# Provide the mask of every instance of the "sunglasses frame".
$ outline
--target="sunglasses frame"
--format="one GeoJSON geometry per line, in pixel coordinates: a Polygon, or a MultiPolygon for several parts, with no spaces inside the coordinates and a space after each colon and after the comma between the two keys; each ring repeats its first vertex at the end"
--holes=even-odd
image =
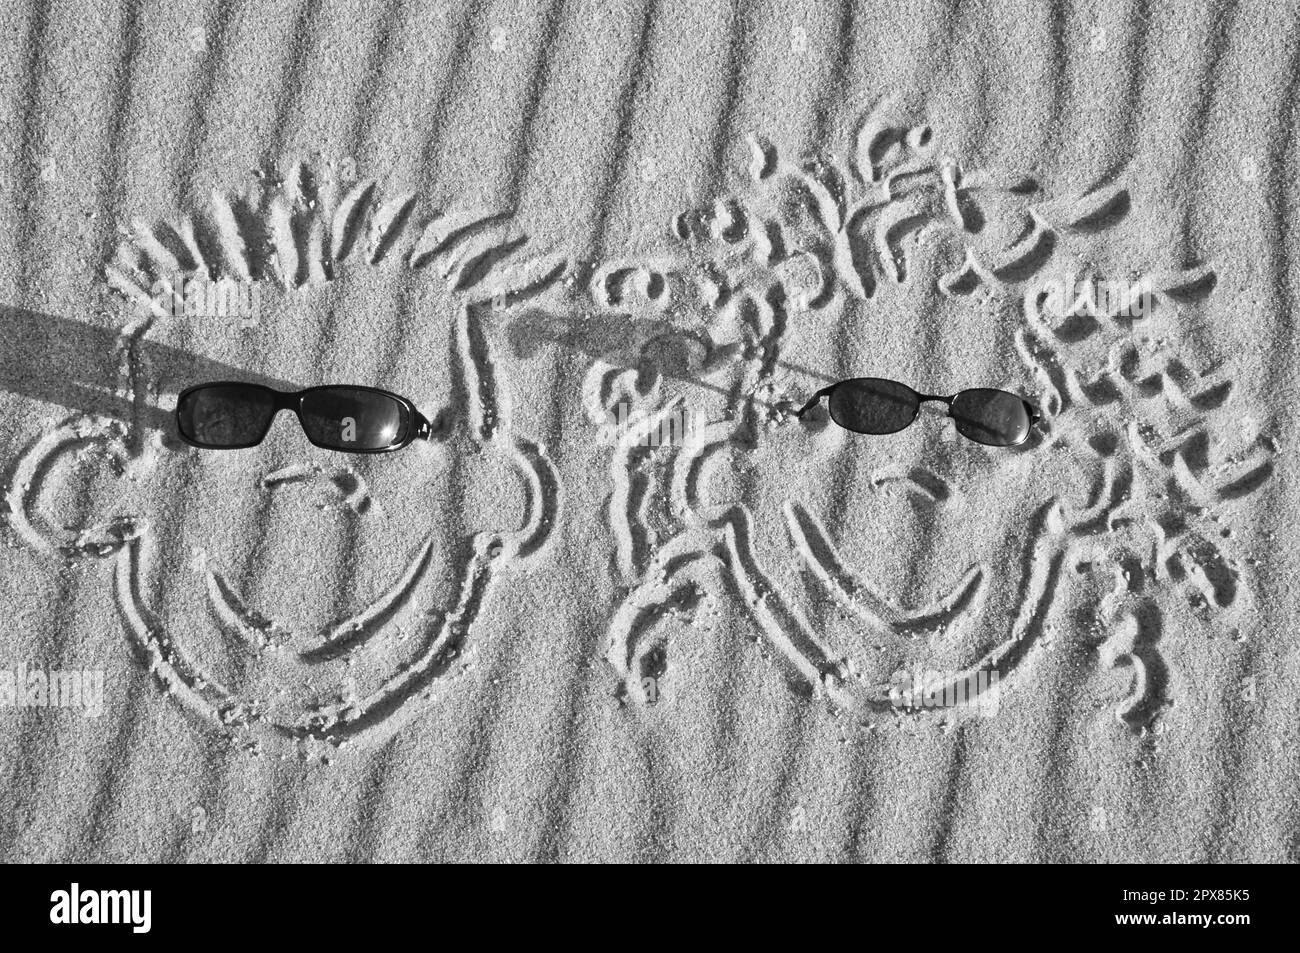
{"type": "MultiPolygon", "coordinates": [[[[966,388],[950,396],[922,394],[903,383],[889,379],[873,377],[861,377],[840,380],[814,393],[805,405],[793,413],[800,418],[820,402],[823,397],[829,397],[839,386],[867,381],[882,381],[904,388],[916,397],[916,408],[911,419],[902,428],[882,434],[863,434],[870,436],[885,436],[905,430],[915,422],[920,413],[921,405],[928,402],[942,402],[948,406],[950,418],[955,419],[951,412],[952,403],[962,394],[971,391],[992,391],[1013,397],[1021,402],[1029,419],[1029,427],[1026,432],[1026,437],[1015,443],[1008,444],[990,443],[964,434],[960,434],[967,439],[984,446],[999,447],[1019,446],[1027,440],[1029,433],[1042,417],[1042,413],[1036,405],[1019,395],[996,388],[966,388]]],[[[853,433],[863,433],[840,424],[832,418],[832,422],[853,433]]]]}
{"type": "Polygon", "coordinates": [[[320,385],[293,392],[280,391],[266,385],[244,381],[212,381],[191,386],[178,393],[174,417],[178,436],[186,444],[203,450],[234,450],[247,449],[261,444],[273,425],[276,417],[282,410],[292,410],[309,442],[319,448],[336,452],[367,454],[382,454],[402,449],[417,439],[429,439],[433,427],[409,399],[389,391],[364,385],[338,384],[320,385]],[[407,433],[401,440],[386,447],[374,449],[346,449],[321,443],[313,439],[303,421],[301,407],[304,398],[315,392],[339,389],[361,391],[379,395],[398,401],[409,413],[407,433]],[[271,394],[275,401],[265,428],[255,441],[241,444],[217,445],[199,443],[189,438],[183,431],[180,424],[181,407],[187,396],[201,389],[224,386],[256,389],[271,394]]]}

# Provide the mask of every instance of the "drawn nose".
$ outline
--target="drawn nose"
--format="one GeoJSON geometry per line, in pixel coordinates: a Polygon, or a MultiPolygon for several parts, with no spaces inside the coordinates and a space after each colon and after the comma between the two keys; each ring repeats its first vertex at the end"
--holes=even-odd
{"type": "Polygon", "coordinates": [[[292,464],[267,473],[261,478],[259,485],[262,490],[272,492],[298,486],[314,489],[318,495],[316,504],[319,509],[347,510],[362,516],[370,510],[373,503],[366,484],[360,474],[348,467],[328,468],[316,463],[292,464]]]}

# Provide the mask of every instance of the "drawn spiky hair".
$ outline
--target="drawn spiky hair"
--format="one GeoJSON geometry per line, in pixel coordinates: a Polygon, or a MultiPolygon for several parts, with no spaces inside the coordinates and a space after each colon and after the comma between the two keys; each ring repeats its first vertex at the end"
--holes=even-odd
{"type": "Polygon", "coordinates": [[[152,226],[137,219],[105,268],[108,285],[126,300],[154,317],[165,311],[158,298],[177,294],[174,281],[177,277],[269,284],[287,292],[333,282],[355,265],[374,267],[396,262],[413,271],[434,268],[450,290],[472,303],[492,302],[506,308],[535,297],[570,277],[570,261],[556,254],[542,255],[521,261],[516,257],[530,239],[514,225],[512,212],[432,207],[417,193],[407,192],[385,199],[372,178],[349,184],[322,178],[311,164],[296,162],[285,176],[261,171],[243,192],[213,192],[206,208],[152,226]]]}

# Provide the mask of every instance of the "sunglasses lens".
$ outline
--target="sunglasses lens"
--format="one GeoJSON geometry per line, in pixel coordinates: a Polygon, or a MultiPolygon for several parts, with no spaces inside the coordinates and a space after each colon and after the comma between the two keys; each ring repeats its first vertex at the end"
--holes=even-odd
{"type": "Polygon", "coordinates": [[[318,445],[344,451],[370,451],[388,449],[404,442],[411,428],[410,414],[404,403],[393,396],[378,392],[347,387],[329,387],[311,390],[304,395],[301,406],[302,423],[310,439],[318,445]]]}
{"type": "Polygon", "coordinates": [[[256,445],[265,435],[275,414],[275,399],[272,393],[258,386],[233,384],[202,387],[181,396],[177,406],[177,422],[181,434],[195,444],[212,448],[238,448],[256,445]]]}
{"type": "Polygon", "coordinates": [[[880,435],[900,431],[913,422],[919,409],[918,395],[905,385],[890,380],[874,378],[861,378],[842,382],[831,391],[828,400],[828,408],[831,418],[840,426],[859,433],[880,435]]]}
{"type": "Polygon", "coordinates": [[[971,440],[991,446],[1011,446],[1024,442],[1032,424],[1024,400],[1016,395],[995,389],[971,389],[960,392],[952,402],[950,412],[959,433],[971,440]]]}

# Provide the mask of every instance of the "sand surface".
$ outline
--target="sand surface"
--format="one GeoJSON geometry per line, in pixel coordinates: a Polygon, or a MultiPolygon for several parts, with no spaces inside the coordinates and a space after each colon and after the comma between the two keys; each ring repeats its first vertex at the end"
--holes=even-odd
{"type": "Polygon", "coordinates": [[[0,43],[0,860],[150,861],[453,860],[1295,861],[1300,855],[1296,450],[1297,150],[1300,17],[1294,4],[1006,3],[432,3],[415,0],[214,3],[14,0],[0,43]],[[229,378],[293,388],[344,381],[397,391],[437,422],[436,439],[373,458],[316,450],[287,413],[257,449],[207,453],[177,442],[171,413],[184,386],[229,378]],[[990,449],[961,438],[934,404],[902,433],[868,438],[790,411],[829,382],[888,376],[928,394],[997,386],[1036,401],[1045,417],[1022,447],[990,449]]]}

